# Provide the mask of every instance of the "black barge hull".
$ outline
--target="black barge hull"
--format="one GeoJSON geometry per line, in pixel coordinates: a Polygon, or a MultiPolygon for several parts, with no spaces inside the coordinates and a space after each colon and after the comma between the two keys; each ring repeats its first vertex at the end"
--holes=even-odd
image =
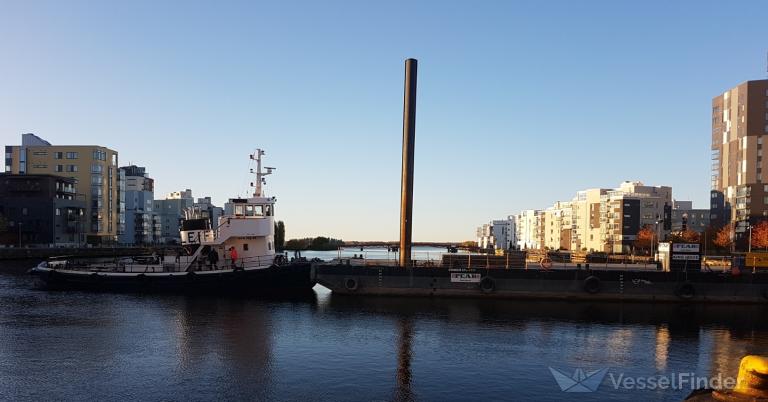
{"type": "Polygon", "coordinates": [[[354,295],[453,297],[602,301],[653,302],[768,303],[768,274],[759,272],[733,275],[729,272],[677,272],[618,270],[548,270],[504,269],[487,269],[428,267],[403,268],[391,266],[321,265],[315,266],[315,276],[318,283],[339,294],[354,295]]]}
{"type": "Polygon", "coordinates": [[[36,275],[39,281],[38,285],[47,290],[79,290],[109,292],[179,293],[190,294],[229,294],[256,295],[275,292],[283,293],[292,291],[299,292],[310,291],[315,284],[311,274],[311,264],[307,262],[282,265],[274,265],[268,268],[238,270],[132,274],[87,272],[78,272],[55,269],[40,271],[33,270],[32,274],[36,275]]]}

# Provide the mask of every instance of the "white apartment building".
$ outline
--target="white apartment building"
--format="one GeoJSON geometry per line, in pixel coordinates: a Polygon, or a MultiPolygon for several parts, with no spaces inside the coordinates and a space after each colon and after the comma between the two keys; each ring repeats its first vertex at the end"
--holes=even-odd
{"type": "Polygon", "coordinates": [[[516,244],[516,225],[514,216],[509,216],[505,220],[494,220],[477,228],[477,239],[478,247],[485,249],[506,250],[513,248],[516,244]]]}
{"type": "Polygon", "coordinates": [[[522,250],[529,249],[538,249],[543,247],[541,239],[542,230],[541,223],[543,216],[543,211],[539,210],[529,209],[521,212],[516,218],[517,228],[516,227],[517,235],[517,247],[522,250]]]}

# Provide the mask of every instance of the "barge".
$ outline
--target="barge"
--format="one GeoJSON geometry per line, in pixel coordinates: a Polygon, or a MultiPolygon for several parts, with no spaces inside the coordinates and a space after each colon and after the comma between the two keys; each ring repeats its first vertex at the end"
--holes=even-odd
{"type": "Polygon", "coordinates": [[[628,302],[729,303],[768,304],[768,273],[752,272],[735,275],[731,272],[680,271],[674,272],[624,269],[526,269],[522,267],[510,268],[453,268],[446,266],[429,267],[409,266],[333,264],[316,264],[313,272],[318,283],[330,289],[333,293],[346,295],[456,297],[597,301],[628,302]]]}
{"type": "Polygon", "coordinates": [[[407,59],[405,63],[405,78],[401,186],[400,251],[398,264],[361,262],[352,260],[313,265],[313,279],[337,294],[350,295],[509,298],[532,299],[646,302],[676,302],[747,303],[768,303],[768,273],[758,271],[734,270],[727,272],[702,271],[699,244],[681,244],[661,243],[666,247],[660,251],[667,263],[659,270],[624,269],[551,269],[543,263],[541,269],[527,269],[524,263],[501,268],[481,267],[454,262],[445,258],[437,266],[425,266],[411,260],[412,217],[417,60],[407,59]]]}

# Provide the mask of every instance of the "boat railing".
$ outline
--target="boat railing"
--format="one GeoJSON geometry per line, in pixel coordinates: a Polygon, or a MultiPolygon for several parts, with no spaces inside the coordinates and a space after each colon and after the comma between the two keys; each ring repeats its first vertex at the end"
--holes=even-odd
{"type": "MultiPolygon", "coordinates": [[[[412,251],[411,266],[421,268],[478,269],[519,269],[548,271],[553,270],[607,270],[622,269],[630,271],[655,271],[659,269],[657,262],[648,259],[619,256],[612,256],[600,262],[591,261],[579,262],[562,259],[554,259],[543,254],[540,258],[529,258],[525,252],[512,252],[501,255],[487,254],[428,252],[412,251]]],[[[345,265],[358,266],[395,266],[399,264],[397,253],[384,253],[376,250],[371,252],[360,250],[340,250],[338,256],[331,262],[345,265]]]]}
{"type": "Polygon", "coordinates": [[[151,273],[222,270],[235,268],[240,269],[263,267],[272,265],[275,261],[275,255],[267,255],[238,258],[233,265],[231,258],[220,260],[215,264],[211,263],[205,255],[194,256],[179,256],[174,260],[165,259],[161,262],[160,258],[147,256],[131,257],[122,257],[109,260],[103,259],[95,261],[87,261],[67,258],[48,261],[47,266],[54,269],[62,269],[75,271],[132,273],[151,273]]]}

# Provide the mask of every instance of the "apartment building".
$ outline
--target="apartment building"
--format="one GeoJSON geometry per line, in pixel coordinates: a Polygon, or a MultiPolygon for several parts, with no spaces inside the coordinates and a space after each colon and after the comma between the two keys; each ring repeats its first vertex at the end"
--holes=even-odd
{"type": "Polygon", "coordinates": [[[502,220],[494,220],[477,228],[477,246],[483,249],[508,250],[516,247],[516,229],[515,216],[512,215],[502,220]]]}
{"type": "Polygon", "coordinates": [[[118,168],[118,153],[111,149],[96,145],[54,145],[35,135],[30,133],[22,135],[21,145],[15,146],[9,145],[5,146],[5,173],[21,175],[52,175],[70,178],[83,196],[86,206],[84,230],[87,242],[92,244],[111,243],[116,242],[121,231],[121,223],[124,219],[120,199],[120,180],[118,168]]]}
{"type": "Polygon", "coordinates": [[[552,250],[570,250],[572,239],[572,203],[568,202],[558,201],[552,206],[543,211],[543,216],[541,223],[543,235],[542,242],[545,248],[552,250]]]}
{"type": "Polygon", "coordinates": [[[124,187],[123,196],[125,203],[125,229],[119,237],[120,243],[129,245],[146,244],[153,244],[161,234],[155,232],[160,229],[159,217],[154,213],[154,180],[147,175],[145,167],[131,165],[120,168],[121,175],[124,179],[124,187]]]}
{"type": "Polygon", "coordinates": [[[604,246],[600,234],[600,212],[601,198],[609,189],[596,188],[578,191],[576,195],[571,202],[571,224],[572,230],[570,251],[590,251],[601,250],[604,246]]]}
{"type": "Polygon", "coordinates": [[[671,228],[672,232],[678,232],[686,229],[695,231],[701,233],[703,233],[710,224],[710,209],[694,209],[691,201],[685,201],[673,200],[671,214],[671,228]]]}
{"type": "MultiPolygon", "coordinates": [[[[661,240],[671,232],[673,204],[671,186],[647,186],[638,181],[625,181],[615,189],[596,188],[578,191],[575,197],[570,201],[559,201],[545,210],[526,209],[515,217],[517,249],[540,249],[582,251],[598,251],[616,253],[627,253],[631,251],[638,232],[645,226],[653,228],[661,240]]],[[[709,221],[702,216],[702,210],[694,210],[690,202],[678,202],[678,213],[691,223],[689,228],[698,230],[709,221]]],[[[478,228],[478,239],[483,242],[483,236],[492,236],[493,222],[485,227],[478,228]]]]}
{"type": "Polygon", "coordinates": [[[632,252],[633,245],[641,228],[646,227],[652,228],[657,235],[659,239],[663,239],[671,232],[672,188],[667,186],[647,186],[638,181],[624,181],[618,188],[607,191],[601,196],[600,211],[600,237],[603,247],[594,249],[612,253],[628,253],[632,252]]]}
{"type": "Polygon", "coordinates": [[[193,207],[194,201],[191,189],[186,189],[188,190],[169,193],[164,200],[154,200],[154,213],[159,216],[160,230],[160,237],[157,241],[161,243],[174,244],[178,244],[181,240],[179,230],[181,221],[184,216],[184,211],[193,207]]]}
{"type": "Polygon", "coordinates": [[[543,211],[539,210],[529,209],[530,210],[525,210],[516,216],[516,230],[517,248],[521,250],[530,249],[536,249],[543,248],[543,231],[542,227],[543,211]]]}
{"type": "Polygon", "coordinates": [[[768,80],[745,81],[712,99],[712,127],[711,138],[712,162],[711,181],[712,193],[711,221],[716,222],[731,222],[735,224],[737,236],[744,235],[747,225],[768,217],[768,176],[764,177],[764,171],[768,174],[768,161],[763,160],[763,144],[768,132],[768,80]]]}
{"type": "Polygon", "coordinates": [[[6,224],[5,233],[0,233],[0,243],[11,244],[17,246],[40,245],[56,247],[78,246],[84,242],[84,222],[86,207],[83,197],[78,195],[73,179],[51,175],[23,174],[6,174],[0,174],[0,213],[6,224]]]}

